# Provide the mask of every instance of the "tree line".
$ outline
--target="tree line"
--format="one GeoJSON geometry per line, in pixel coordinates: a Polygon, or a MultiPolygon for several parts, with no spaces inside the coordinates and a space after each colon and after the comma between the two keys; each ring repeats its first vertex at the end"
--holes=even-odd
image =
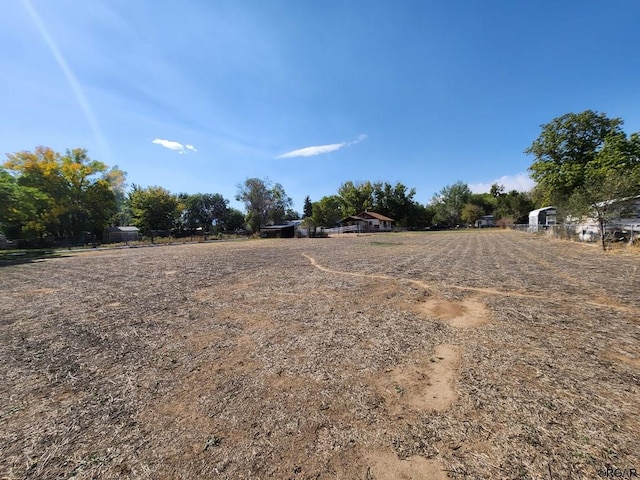
{"type": "Polygon", "coordinates": [[[305,197],[302,216],[293,209],[293,202],[282,185],[268,179],[250,178],[237,185],[236,200],[244,204],[245,212],[229,207],[229,201],[218,193],[175,194],[159,186],[142,187],[134,184],[126,191],[126,172],[90,158],[86,150],[79,148],[59,153],[45,146],[9,155],[0,169],[0,231],[10,238],[66,238],[87,235],[99,240],[106,227],[113,225],[135,225],[144,233],[170,231],[177,236],[198,233],[206,235],[244,230],[255,233],[263,226],[302,218],[309,227],[333,227],[342,219],[369,209],[394,219],[399,227],[419,229],[435,226],[451,227],[472,224],[482,216],[490,215],[503,224],[526,223],[531,209],[553,204],[566,216],[595,215],[602,227],[614,216],[622,214],[628,203],[620,200],[640,196],[640,133],[627,134],[622,130],[623,120],[588,110],[577,114],[566,114],[542,125],[540,135],[525,152],[535,157],[529,171],[536,184],[531,192],[506,191],[502,185],[494,184],[487,193],[473,193],[467,184],[460,181],[444,187],[425,204],[415,201],[416,190],[401,183],[345,181],[337,192],[314,201],[305,197]]]}
{"type": "Polygon", "coordinates": [[[125,184],[126,174],[116,166],[110,168],[104,163],[91,159],[85,149],[73,149],[61,154],[47,147],[38,146],[34,151],[24,151],[7,155],[7,160],[0,170],[0,232],[10,239],[44,240],[44,238],[100,241],[107,226],[136,225],[145,235],[160,231],[181,235],[198,233],[210,234],[243,228],[245,217],[242,212],[229,207],[229,201],[219,194],[174,194],[159,186],[141,187],[134,184],[127,193],[125,184]]]}

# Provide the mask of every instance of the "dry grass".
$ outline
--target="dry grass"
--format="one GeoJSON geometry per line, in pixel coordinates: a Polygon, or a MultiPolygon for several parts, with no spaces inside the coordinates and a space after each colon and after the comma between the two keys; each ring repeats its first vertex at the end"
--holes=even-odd
{"type": "Polygon", "coordinates": [[[596,478],[604,467],[640,470],[640,256],[622,251],[605,254],[593,247],[508,232],[397,234],[323,239],[257,240],[91,252],[0,267],[0,479],[56,478],[386,479],[397,478],[596,478]]]}

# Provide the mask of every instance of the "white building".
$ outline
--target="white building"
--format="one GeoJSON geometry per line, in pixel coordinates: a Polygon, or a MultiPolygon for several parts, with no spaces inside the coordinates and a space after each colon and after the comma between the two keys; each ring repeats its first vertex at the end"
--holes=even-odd
{"type": "MultiPolygon", "coordinates": [[[[605,227],[605,235],[627,237],[631,242],[640,237],[640,196],[619,200],[614,200],[609,202],[625,202],[625,207],[622,216],[608,220],[605,227]]],[[[590,217],[572,221],[574,225],[579,238],[583,241],[597,241],[600,237],[600,227],[596,218],[590,217]]]]}
{"type": "Polygon", "coordinates": [[[550,226],[557,224],[557,211],[556,207],[551,206],[547,206],[539,209],[534,210],[529,213],[529,231],[533,232],[537,232],[541,230],[545,229],[550,226]]]}

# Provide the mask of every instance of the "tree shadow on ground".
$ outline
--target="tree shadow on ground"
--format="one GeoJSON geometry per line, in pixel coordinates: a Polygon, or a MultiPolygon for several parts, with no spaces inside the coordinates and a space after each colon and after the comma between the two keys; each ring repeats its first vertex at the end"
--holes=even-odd
{"type": "Polygon", "coordinates": [[[52,250],[44,250],[32,250],[12,252],[4,252],[0,253],[0,267],[38,262],[51,258],[61,258],[68,257],[68,255],[63,255],[52,250]]]}

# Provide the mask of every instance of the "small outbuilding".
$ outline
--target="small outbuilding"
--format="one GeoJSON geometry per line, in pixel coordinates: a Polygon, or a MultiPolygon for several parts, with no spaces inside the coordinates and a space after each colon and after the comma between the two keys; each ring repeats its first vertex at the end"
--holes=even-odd
{"type": "Polygon", "coordinates": [[[261,227],[260,232],[260,238],[292,238],[296,237],[301,225],[302,221],[300,220],[294,220],[296,221],[291,221],[285,224],[275,225],[270,225],[261,227]]]}
{"type": "Polygon", "coordinates": [[[104,243],[119,243],[124,242],[135,241],[139,240],[139,229],[134,226],[112,226],[107,228],[104,237],[104,243]]]}
{"type": "Polygon", "coordinates": [[[529,213],[529,231],[536,232],[557,224],[557,209],[553,206],[549,206],[534,210],[529,213]]]}
{"type": "Polygon", "coordinates": [[[495,227],[495,220],[493,215],[485,215],[476,220],[474,224],[475,228],[488,228],[495,227]]]}

